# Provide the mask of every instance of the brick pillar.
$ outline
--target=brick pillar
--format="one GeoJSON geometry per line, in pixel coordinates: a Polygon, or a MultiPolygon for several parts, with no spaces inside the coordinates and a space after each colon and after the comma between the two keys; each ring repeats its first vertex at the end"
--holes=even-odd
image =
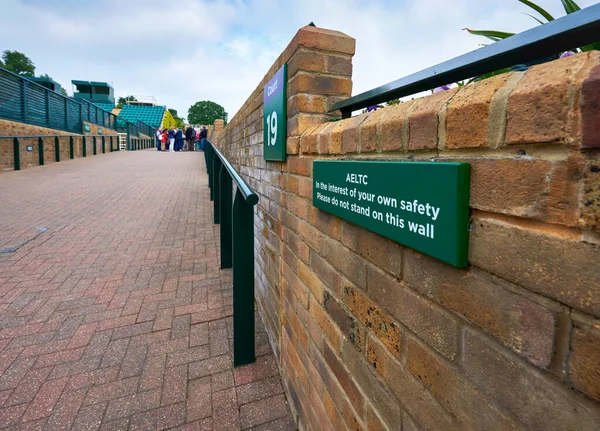
{"type": "Polygon", "coordinates": [[[332,118],[341,118],[339,111],[332,113],[327,113],[331,106],[341,100],[351,96],[352,88],[352,58],[355,52],[355,39],[341,32],[314,27],[307,26],[298,30],[294,37],[275,66],[280,67],[284,62],[288,62],[288,98],[287,106],[288,126],[287,154],[298,154],[299,146],[299,137],[308,127],[325,122],[332,118]]]}
{"type": "Polygon", "coordinates": [[[224,129],[224,121],[221,119],[216,119],[214,123],[213,129],[211,133],[209,133],[210,139],[209,139],[213,144],[217,145],[218,143],[219,138],[221,135],[224,129]]]}

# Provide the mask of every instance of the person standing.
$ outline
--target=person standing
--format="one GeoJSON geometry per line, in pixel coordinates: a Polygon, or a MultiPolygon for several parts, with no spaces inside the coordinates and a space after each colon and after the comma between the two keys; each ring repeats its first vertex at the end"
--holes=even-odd
{"type": "Polygon", "coordinates": [[[186,143],[184,149],[184,150],[189,151],[194,151],[194,142],[195,132],[191,125],[188,125],[187,129],[185,131],[186,143]]]}
{"type": "Polygon", "coordinates": [[[161,151],[161,142],[162,128],[158,128],[156,132],[156,145],[157,151],[161,151]]]}
{"type": "Polygon", "coordinates": [[[170,152],[174,152],[175,150],[175,131],[173,127],[170,127],[167,134],[168,135],[169,143],[168,151],[170,152]]]}
{"type": "Polygon", "coordinates": [[[200,143],[201,151],[204,151],[207,138],[207,134],[208,132],[206,127],[204,126],[201,127],[200,136],[200,143]]]}
{"type": "Polygon", "coordinates": [[[167,139],[168,139],[166,130],[163,129],[160,136],[160,141],[162,145],[162,151],[164,151],[168,150],[167,139]]]}
{"type": "Polygon", "coordinates": [[[175,151],[180,151],[183,149],[184,141],[183,136],[183,132],[181,129],[177,128],[176,127],[175,141],[176,139],[175,151]]]}

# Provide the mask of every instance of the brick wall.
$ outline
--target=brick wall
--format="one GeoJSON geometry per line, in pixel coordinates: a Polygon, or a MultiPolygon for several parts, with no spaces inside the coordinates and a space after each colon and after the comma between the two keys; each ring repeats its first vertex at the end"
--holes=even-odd
{"type": "Polygon", "coordinates": [[[600,424],[600,69],[600,52],[581,54],[397,105],[342,121],[328,122],[327,110],[333,102],[350,94],[354,40],[340,33],[305,26],[300,30],[238,113],[223,130],[216,123],[213,139],[261,197],[255,213],[256,301],[279,362],[286,393],[300,429],[416,430],[495,429],[593,430],[600,424]],[[456,269],[312,207],[312,163],[314,159],[357,159],[463,161],[471,164],[471,221],[468,269],[456,269]],[[263,161],[262,116],[263,85],[284,62],[288,62],[288,155],[285,163],[263,161]]]}
{"type": "MultiPolygon", "coordinates": [[[[0,120],[0,136],[25,136],[48,135],[60,135],[59,141],[60,157],[61,162],[69,160],[70,152],[69,138],[72,134],[68,132],[4,120],[0,120]]],[[[39,165],[38,138],[20,138],[20,155],[21,169],[39,165]],[[32,151],[27,151],[28,146],[34,147],[32,151]]],[[[12,138],[0,138],[0,171],[14,170],[14,147],[12,138]]],[[[54,138],[44,138],[44,160],[45,164],[55,163],[55,147],[54,138]]],[[[74,135],[74,157],[83,157],[82,144],[82,135],[74,135]]],[[[93,140],[91,136],[86,139],[86,156],[93,156],[93,140]]],[[[105,151],[109,152],[110,135],[106,133],[105,140],[105,151]]],[[[115,132],[113,136],[113,148],[118,150],[118,140],[115,132]]],[[[101,138],[97,137],[97,154],[101,154],[101,138]]],[[[109,129],[104,129],[103,132],[107,131],[114,132],[109,129]]]]}

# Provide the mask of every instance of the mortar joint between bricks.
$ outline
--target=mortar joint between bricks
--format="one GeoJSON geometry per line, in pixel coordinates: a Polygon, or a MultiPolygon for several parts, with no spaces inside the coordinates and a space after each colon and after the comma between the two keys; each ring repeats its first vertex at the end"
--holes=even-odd
{"type": "Polygon", "coordinates": [[[459,93],[465,89],[461,88],[449,97],[445,102],[439,111],[436,115],[437,123],[437,128],[438,132],[437,135],[437,142],[436,149],[439,151],[445,149],[446,141],[446,119],[448,106],[456,96],[459,93]]]}

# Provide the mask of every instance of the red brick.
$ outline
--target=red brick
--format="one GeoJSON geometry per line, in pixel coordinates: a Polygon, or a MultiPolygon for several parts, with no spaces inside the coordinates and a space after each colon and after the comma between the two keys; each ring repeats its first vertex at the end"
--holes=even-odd
{"type": "Polygon", "coordinates": [[[399,151],[403,150],[408,144],[408,122],[409,114],[420,101],[418,100],[405,102],[395,105],[385,107],[386,113],[385,120],[381,124],[381,152],[399,151]]]}
{"type": "Polygon", "coordinates": [[[344,221],[342,224],[342,231],[341,240],[344,245],[375,264],[384,270],[396,276],[400,276],[402,271],[402,247],[397,243],[349,222],[344,221]]]}
{"type": "Polygon", "coordinates": [[[582,126],[582,148],[600,148],[600,116],[598,108],[600,105],[600,65],[596,65],[592,69],[582,84],[581,89],[581,104],[582,126]]]}
{"type": "Polygon", "coordinates": [[[111,400],[112,399],[118,398],[135,393],[138,386],[139,378],[135,377],[120,380],[100,386],[96,386],[88,390],[84,404],[86,405],[99,403],[111,400]]]}
{"type": "Polygon", "coordinates": [[[407,363],[408,367],[415,377],[437,398],[441,405],[454,414],[461,423],[461,427],[472,429],[509,429],[516,427],[515,423],[488,403],[475,388],[471,386],[463,379],[456,375],[455,371],[427,349],[413,339],[409,337],[407,363]]]}
{"type": "Polygon", "coordinates": [[[5,391],[8,399],[5,404],[3,400],[0,404],[6,407],[29,402],[33,400],[41,386],[43,385],[51,370],[51,368],[46,368],[44,369],[37,369],[29,371],[18,386],[12,391],[5,391]]]}
{"type": "Polygon", "coordinates": [[[445,104],[446,104],[452,99],[459,89],[452,89],[424,97],[410,114],[408,122],[409,134],[408,149],[414,150],[434,149],[438,147],[438,130],[439,114],[445,104]]]}
{"type": "Polygon", "coordinates": [[[323,354],[324,360],[331,369],[337,380],[353,406],[361,417],[365,408],[365,397],[352,378],[352,374],[345,368],[343,360],[340,360],[330,348],[324,346],[323,354]]]}
{"type": "Polygon", "coordinates": [[[587,324],[579,324],[573,330],[571,345],[571,352],[569,356],[569,376],[576,388],[595,399],[600,401],[600,374],[598,371],[598,365],[600,358],[600,321],[593,320],[587,324]]]}
{"type": "Polygon", "coordinates": [[[219,356],[210,358],[189,364],[189,378],[190,380],[224,371],[232,367],[233,362],[229,354],[219,356]]]}
{"type": "Polygon", "coordinates": [[[512,74],[504,73],[467,85],[460,89],[452,99],[447,108],[446,125],[446,148],[450,149],[463,148],[474,148],[487,146],[488,117],[493,97],[506,82],[512,74]]]}
{"type": "Polygon", "coordinates": [[[309,26],[305,26],[298,30],[290,45],[294,50],[299,45],[308,48],[315,48],[319,50],[328,51],[353,55],[355,51],[355,40],[341,32],[309,26]]]}
{"type": "Polygon", "coordinates": [[[75,420],[86,394],[85,389],[73,392],[65,392],[63,394],[54,408],[52,414],[47,423],[45,428],[49,431],[54,430],[60,430],[69,429],[75,420]]]}
{"type": "Polygon", "coordinates": [[[367,291],[374,302],[380,304],[395,318],[421,337],[425,341],[439,352],[450,359],[454,359],[458,352],[459,325],[451,315],[419,295],[411,291],[394,279],[376,270],[370,268],[368,275],[368,287],[367,291]]]}
{"type": "Polygon", "coordinates": [[[596,271],[597,263],[600,258],[600,246],[580,241],[569,232],[549,226],[523,225],[495,219],[474,218],[470,235],[469,254],[470,263],[516,284],[596,316],[600,317],[600,272],[596,271]]]}
{"type": "Polygon", "coordinates": [[[242,428],[248,428],[278,419],[288,415],[288,408],[284,395],[275,395],[275,396],[246,404],[240,407],[240,417],[242,428]]]}
{"type": "Polygon", "coordinates": [[[194,380],[190,380],[189,385],[187,399],[187,416],[189,421],[193,421],[210,416],[212,411],[211,396],[211,384],[209,376],[194,380]]]}
{"type": "Polygon", "coordinates": [[[131,419],[129,429],[132,431],[136,430],[140,431],[151,430],[159,430],[170,429],[184,423],[186,419],[186,409],[185,402],[164,407],[158,408],[154,410],[134,415],[131,419]]]}
{"type": "Polygon", "coordinates": [[[111,400],[108,405],[103,422],[104,421],[108,421],[132,415],[157,408],[160,403],[160,390],[158,389],[148,391],[126,396],[122,398],[111,400]]]}
{"type": "Polygon", "coordinates": [[[549,366],[552,358],[557,320],[556,313],[506,289],[501,285],[470,271],[458,270],[428,257],[409,251],[405,256],[406,267],[405,280],[411,288],[433,299],[444,307],[455,311],[497,338],[503,343],[538,366],[545,368],[549,366]]]}
{"type": "Polygon", "coordinates": [[[277,366],[275,362],[274,357],[269,355],[256,358],[256,362],[252,364],[238,367],[234,370],[234,374],[236,386],[246,384],[267,378],[276,375],[278,372],[277,366]]]}
{"type": "Polygon", "coordinates": [[[41,387],[33,401],[29,405],[22,420],[25,422],[49,416],[52,412],[53,408],[60,397],[65,386],[69,378],[64,377],[59,379],[48,381],[41,387]]]}
{"type": "Polygon", "coordinates": [[[509,98],[507,111],[506,144],[541,143],[567,143],[569,131],[570,98],[573,91],[571,86],[575,83],[576,88],[582,85],[576,75],[583,68],[590,68],[597,64],[597,55],[586,53],[536,65],[528,69],[523,78],[512,92],[509,98]]]}
{"type": "Polygon", "coordinates": [[[66,362],[69,362],[79,360],[85,351],[85,347],[78,348],[52,353],[39,357],[35,365],[36,368],[42,368],[59,364],[66,362]]]}
{"type": "Polygon", "coordinates": [[[574,397],[572,391],[553,379],[541,375],[537,370],[504,351],[501,347],[476,331],[466,330],[464,340],[463,367],[469,377],[484,395],[492,398],[527,428],[536,429],[568,429],[575,422],[580,429],[594,429],[600,421],[600,411],[583,400],[579,397],[574,397]],[[537,394],[532,398],[531,393],[537,394]]]}
{"type": "Polygon", "coordinates": [[[161,401],[161,405],[164,406],[176,403],[186,401],[187,385],[188,376],[187,371],[187,365],[181,365],[176,367],[166,369],[164,376],[164,381],[161,401]]]}
{"type": "Polygon", "coordinates": [[[323,253],[322,253],[333,267],[337,269],[353,283],[359,287],[364,288],[366,285],[367,267],[363,260],[351,253],[348,253],[344,247],[340,243],[330,240],[324,241],[323,253]]]}
{"type": "Polygon", "coordinates": [[[341,153],[354,153],[358,152],[359,134],[359,128],[362,122],[366,119],[366,115],[361,115],[339,122],[344,125],[338,127],[344,127],[342,134],[342,140],[341,153]]]}

